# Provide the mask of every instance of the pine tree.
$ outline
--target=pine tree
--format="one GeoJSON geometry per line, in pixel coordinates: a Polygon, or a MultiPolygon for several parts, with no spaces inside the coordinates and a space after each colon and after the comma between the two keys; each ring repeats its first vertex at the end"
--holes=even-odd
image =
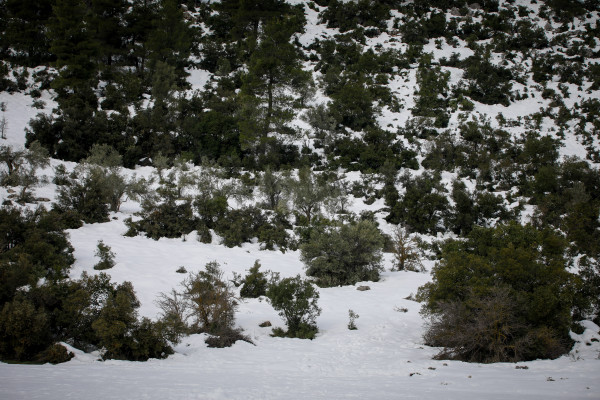
{"type": "Polygon", "coordinates": [[[45,29],[48,22],[52,14],[52,8],[53,0],[6,0],[0,9],[6,19],[6,26],[0,39],[0,47],[10,47],[15,54],[13,56],[18,62],[29,67],[34,67],[51,60],[52,58],[49,48],[49,44],[45,29]]]}
{"type": "Polygon", "coordinates": [[[247,107],[251,104],[254,111],[253,120],[254,126],[240,125],[240,140],[245,148],[252,148],[265,139],[268,133],[279,129],[292,118],[291,108],[294,98],[284,93],[290,90],[294,91],[310,82],[309,74],[302,70],[298,49],[290,42],[292,34],[299,30],[302,25],[296,17],[283,17],[271,21],[265,26],[257,47],[250,59],[248,72],[243,79],[241,102],[247,107]]]}
{"type": "Polygon", "coordinates": [[[89,8],[83,0],[56,0],[53,17],[50,21],[48,35],[50,39],[50,50],[56,57],[56,65],[60,70],[60,75],[53,82],[53,87],[57,91],[59,103],[62,107],[65,103],[76,104],[76,100],[82,100],[88,104],[90,97],[94,97],[93,105],[97,102],[94,95],[89,95],[86,88],[95,88],[97,79],[97,65],[96,61],[99,51],[99,46],[89,25],[89,8]],[[77,98],[74,102],[73,96],[77,98]]]}

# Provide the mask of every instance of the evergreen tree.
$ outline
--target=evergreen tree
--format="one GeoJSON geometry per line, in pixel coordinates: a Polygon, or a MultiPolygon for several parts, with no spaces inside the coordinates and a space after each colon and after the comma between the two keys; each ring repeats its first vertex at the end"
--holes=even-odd
{"type": "Polygon", "coordinates": [[[166,64],[173,68],[175,73],[177,86],[182,87],[188,86],[185,78],[188,74],[184,69],[190,65],[189,57],[191,53],[192,47],[196,42],[195,32],[183,18],[183,12],[176,0],[160,0],[160,5],[153,23],[153,29],[148,36],[147,43],[149,66],[150,70],[154,71],[157,62],[161,62],[166,64]]]}
{"type": "Polygon", "coordinates": [[[92,0],[91,2],[89,22],[94,38],[98,43],[99,62],[101,61],[100,68],[107,70],[106,77],[110,77],[112,71],[109,70],[113,67],[114,62],[124,55],[125,36],[124,18],[127,11],[128,3],[124,0],[92,0]]]}
{"type": "Polygon", "coordinates": [[[254,122],[252,126],[240,125],[240,141],[245,148],[253,148],[266,140],[267,134],[273,131],[281,131],[281,127],[292,118],[291,109],[293,98],[287,93],[309,84],[310,75],[302,70],[299,52],[290,41],[291,36],[302,27],[302,23],[298,21],[297,17],[283,17],[272,20],[265,26],[256,49],[249,60],[248,72],[243,79],[241,100],[243,104],[247,101],[252,105],[254,122]]]}
{"type": "Polygon", "coordinates": [[[50,50],[56,57],[56,65],[60,70],[60,74],[53,82],[53,87],[57,91],[59,104],[63,106],[82,100],[86,103],[96,105],[95,95],[88,93],[89,88],[95,88],[97,81],[97,65],[96,61],[99,51],[98,43],[94,38],[94,33],[89,25],[90,10],[85,2],[81,0],[56,0],[53,10],[54,13],[49,25],[48,37],[50,38],[50,50]],[[94,101],[90,102],[90,97],[94,97],[94,101]]]}
{"type": "Polygon", "coordinates": [[[20,64],[30,67],[35,67],[41,64],[52,60],[52,56],[49,50],[49,42],[46,33],[46,27],[52,14],[54,0],[5,0],[0,10],[4,15],[6,26],[0,29],[3,34],[0,40],[0,46],[4,52],[10,47],[14,55],[8,57],[13,58],[20,64]]]}

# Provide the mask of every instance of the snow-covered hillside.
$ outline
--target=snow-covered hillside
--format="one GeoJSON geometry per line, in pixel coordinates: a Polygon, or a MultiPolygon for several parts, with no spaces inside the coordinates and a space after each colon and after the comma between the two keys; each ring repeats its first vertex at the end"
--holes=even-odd
{"type": "MultiPolygon", "coordinates": [[[[381,399],[600,399],[600,327],[590,321],[581,322],[585,329],[582,334],[570,333],[575,344],[570,353],[557,359],[512,363],[480,364],[432,359],[441,350],[423,345],[426,320],[419,312],[422,306],[413,299],[419,287],[431,280],[430,272],[436,262],[424,259],[425,272],[393,271],[393,256],[385,253],[383,278],[378,282],[360,282],[353,286],[319,288],[321,313],[317,320],[319,332],[314,340],[271,337],[272,327],[259,327],[265,320],[283,328],[284,322],[264,297],[240,300],[235,322],[254,343],[239,341],[229,348],[207,348],[204,334],[184,337],[167,359],[142,362],[100,360],[99,352],[87,353],[65,344],[76,356],[69,362],[57,365],[28,365],[0,363],[0,399],[381,399]],[[360,315],[356,320],[357,330],[348,330],[349,309],[360,315]],[[370,290],[358,291],[360,285],[370,286],[370,290]]],[[[177,287],[185,276],[175,271],[182,266],[189,272],[201,271],[208,262],[218,261],[228,279],[245,275],[257,259],[264,269],[280,273],[282,278],[306,274],[299,251],[262,250],[258,241],[231,248],[224,246],[216,234],[210,243],[200,243],[195,230],[185,238],[153,240],[144,236],[127,237],[125,220],[141,209],[139,201],[126,200],[118,213],[110,213],[111,222],[91,224],[67,231],[76,260],[69,277],[76,279],[83,273],[97,274],[93,267],[98,260],[94,253],[100,239],[114,251],[116,265],[107,271],[114,282],[131,281],[141,305],[139,315],[156,320],[160,310],[155,301],[159,295],[177,287]]],[[[600,99],[600,90],[550,80],[544,89],[528,75],[523,83],[514,82],[513,91],[529,95],[506,105],[474,103],[473,110],[455,110],[449,115],[448,130],[458,137],[458,126],[467,121],[487,121],[495,128],[505,129],[515,138],[521,134],[527,118],[543,109],[555,112],[553,99],[541,94],[546,89],[565,93],[563,106],[572,111],[586,99],[600,99]]],[[[24,149],[28,122],[40,112],[51,113],[56,104],[50,91],[42,91],[43,108],[33,106],[34,99],[28,94],[0,92],[0,102],[6,105],[7,137],[0,144],[24,149]]],[[[377,119],[378,126],[395,133],[414,118],[415,94],[418,90],[416,63],[405,73],[392,73],[388,85],[400,108],[382,107],[377,119]]],[[[585,144],[574,119],[560,127],[546,115],[539,124],[539,133],[560,140],[560,157],[577,156],[585,160],[591,149],[599,150],[597,133],[585,144]]],[[[327,27],[319,18],[320,6],[305,7],[307,22],[305,32],[295,39],[306,49],[317,40],[333,39],[340,30],[327,27]]],[[[462,61],[474,53],[463,39],[451,44],[430,40],[422,50],[433,55],[433,66],[457,54],[462,61]]],[[[365,210],[373,211],[383,233],[391,234],[393,225],[386,222],[381,198],[367,204],[364,198],[350,195],[349,209],[357,214],[365,210]]],[[[393,28],[395,13],[389,31],[366,39],[364,49],[408,50],[393,28]]],[[[216,77],[202,69],[189,70],[190,94],[215,83],[216,77]]],[[[301,111],[290,124],[307,133],[293,142],[320,151],[301,111]]],[[[57,196],[57,185],[47,182],[34,188],[34,195],[49,209],[57,196]]],[[[507,59],[495,54],[494,62],[518,73],[521,65],[532,60],[507,59]]],[[[457,86],[463,77],[463,69],[441,65],[441,71],[450,73],[449,87],[457,86]]],[[[598,11],[572,23],[570,33],[600,20],[598,11]]],[[[417,151],[417,160],[423,161],[427,140],[404,141],[406,146],[417,151]]],[[[53,159],[50,166],[38,172],[52,179],[55,167],[62,163],[71,171],[77,164],[53,159]]],[[[150,177],[155,169],[148,166],[122,170],[125,175],[150,177]]],[[[305,60],[304,67],[317,82],[323,75],[315,70],[318,61],[305,60]]],[[[319,87],[308,105],[326,104],[329,99],[319,87]]],[[[456,236],[450,232],[419,236],[426,242],[456,236]]],[[[457,172],[443,172],[442,184],[451,190],[457,172]]],[[[344,175],[348,181],[362,182],[368,177],[355,170],[344,175]]],[[[537,1],[517,0],[532,10],[532,18],[540,9],[537,1]]],[[[519,218],[526,222],[532,213],[532,205],[524,205],[519,218]]],[[[585,62],[599,63],[600,38],[596,38],[595,55],[585,62]]],[[[548,40],[560,34],[560,23],[549,26],[548,40]]],[[[0,200],[9,199],[9,188],[0,186],[0,200]]],[[[509,203],[506,190],[502,194],[508,206],[516,209],[519,202],[509,203]]],[[[409,173],[416,176],[425,171],[422,167],[409,173]]],[[[291,4],[309,4],[303,0],[292,0],[291,4]]],[[[239,200],[251,204],[258,198],[239,200]]],[[[463,179],[473,188],[474,180],[463,179]]]]}

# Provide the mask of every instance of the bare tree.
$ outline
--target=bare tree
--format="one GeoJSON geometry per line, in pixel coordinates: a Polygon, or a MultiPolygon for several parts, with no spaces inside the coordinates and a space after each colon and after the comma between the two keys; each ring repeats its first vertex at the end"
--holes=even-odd
{"type": "Polygon", "coordinates": [[[405,227],[399,225],[394,228],[393,235],[393,252],[395,260],[394,268],[398,270],[405,270],[419,272],[424,271],[424,267],[421,261],[417,243],[405,227]]]}

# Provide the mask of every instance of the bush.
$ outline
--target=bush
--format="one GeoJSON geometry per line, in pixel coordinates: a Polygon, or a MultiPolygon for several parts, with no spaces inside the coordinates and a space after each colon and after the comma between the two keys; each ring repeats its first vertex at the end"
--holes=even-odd
{"type": "Polygon", "coordinates": [[[22,361],[29,360],[38,353],[48,347],[51,343],[51,335],[49,331],[49,317],[43,309],[38,308],[30,301],[26,299],[15,299],[14,301],[6,303],[0,312],[0,358],[7,360],[13,360],[22,361]]]}
{"type": "Polygon", "coordinates": [[[55,343],[40,353],[36,356],[34,361],[41,364],[46,363],[57,364],[67,362],[73,358],[74,354],[70,352],[61,344],[55,343]]]}
{"type": "Polygon", "coordinates": [[[270,302],[273,307],[285,321],[288,330],[286,331],[273,329],[273,334],[277,336],[282,336],[312,339],[318,331],[315,321],[316,317],[320,315],[321,310],[317,304],[319,294],[316,288],[308,281],[304,280],[299,275],[294,278],[285,278],[278,282],[273,283],[268,287],[267,296],[270,302]]]}
{"type": "Polygon", "coordinates": [[[206,264],[205,270],[190,275],[182,284],[184,288],[183,296],[187,303],[187,306],[193,319],[192,326],[192,330],[198,332],[205,332],[214,335],[219,335],[223,332],[227,332],[234,327],[235,311],[237,307],[233,290],[230,284],[224,280],[222,271],[218,263],[214,261],[206,264]]]}
{"type": "Polygon", "coordinates": [[[256,298],[265,295],[267,290],[268,281],[266,273],[258,271],[261,266],[258,260],[256,260],[253,267],[249,271],[248,275],[243,279],[242,283],[242,287],[240,291],[240,296],[247,298],[256,298]]]}
{"type": "Polygon", "coordinates": [[[548,230],[540,231],[529,225],[523,226],[513,223],[492,228],[474,228],[464,242],[450,241],[442,248],[441,261],[432,269],[433,281],[419,288],[418,299],[425,302],[422,312],[432,318],[425,336],[427,344],[445,348],[438,357],[480,362],[514,361],[556,357],[566,352],[570,343],[569,332],[572,323],[571,310],[576,304],[576,277],[566,270],[567,265],[563,255],[566,243],[561,237],[548,230]]]}
{"type": "Polygon", "coordinates": [[[386,218],[387,221],[396,224],[403,223],[413,231],[420,233],[434,234],[442,230],[442,224],[448,213],[449,204],[445,193],[446,190],[441,183],[441,173],[432,174],[425,172],[420,176],[413,179],[407,174],[401,178],[406,189],[404,195],[394,204],[390,204],[390,213],[386,218]]]}
{"type": "Polygon", "coordinates": [[[100,261],[94,265],[94,270],[103,270],[112,268],[115,264],[114,258],[115,254],[112,252],[110,247],[104,244],[104,243],[101,239],[97,244],[97,249],[95,253],[95,256],[100,258],[100,261]]]}
{"type": "Polygon", "coordinates": [[[143,210],[138,214],[143,218],[137,221],[126,220],[129,229],[126,235],[134,236],[140,232],[145,232],[147,237],[157,240],[162,237],[173,238],[178,238],[188,234],[193,230],[196,224],[191,205],[189,201],[185,201],[181,203],[172,200],[168,200],[162,203],[156,203],[149,201],[142,204],[143,210]]]}
{"type": "Polygon", "coordinates": [[[344,225],[337,229],[330,229],[323,231],[313,230],[307,243],[301,244],[301,259],[307,267],[307,275],[317,278],[317,283],[322,286],[352,285],[360,281],[368,280],[377,281],[381,270],[382,250],[384,241],[383,237],[373,222],[363,220],[358,222],[344,225]]]}
{"type": "Polygon", "coordinates": [[[243,209],[236,209],[228,211],[226,215],[216,223],[215,231],[223,238],[223,244],[228,247],[241,246],[241,244],[248,241],[252,238],[257,236],[259,228],[264,225],[265,219],[260,209],[253,207],[247,207],[243,209]]]}
{"type": "Polygon", "coordinates": [[[108,222],[109,211],[106,181],[104,174],[101,170],[95,169],[85,172],[77,172],[69,176],[68,184],[58,186],[57,210],[66,211],[72,210],[78,213],[80,219],[87,223],[108,222]]]}
{"type": "Polygon", "coordinates": [[[74,261],[73,250],[66,236],[62,231],[64,222],[54,213],[48,213],[43,207],[33,211],[22,212],[16,208],[4,207],[0,209],[0,236],[2,240],[0,244],[0,307],[15,296],[17,288],[30,284],[35,286],[41,278],[50,281],[60,280],[67,277],[71,266],[74,261]]]}
{"type": "Polygon", "coordinates": [[[150,358],[163,358],[173,352],[159,328],[159,325],[146,318],[139,321],[137,317],[137,310],[140,305],[130,282],[124,282],[113,289],[106,300],[96,320],[92,323],[92,327],[99,340],[99,344],[103,349],[102,359],[122,359],[136,361],[144,361],[150,358]]]}
{"type": "Polygon", "coordinates": [[[211,348],[218,348],[231,347],[236,341],[241,340],[245,341],[252,344],[252,342],[248,336],[242,334],[241,329],[235,329],[231,328],[221,332],[219,336],[209,336],[204,342],[211,348]]]}

